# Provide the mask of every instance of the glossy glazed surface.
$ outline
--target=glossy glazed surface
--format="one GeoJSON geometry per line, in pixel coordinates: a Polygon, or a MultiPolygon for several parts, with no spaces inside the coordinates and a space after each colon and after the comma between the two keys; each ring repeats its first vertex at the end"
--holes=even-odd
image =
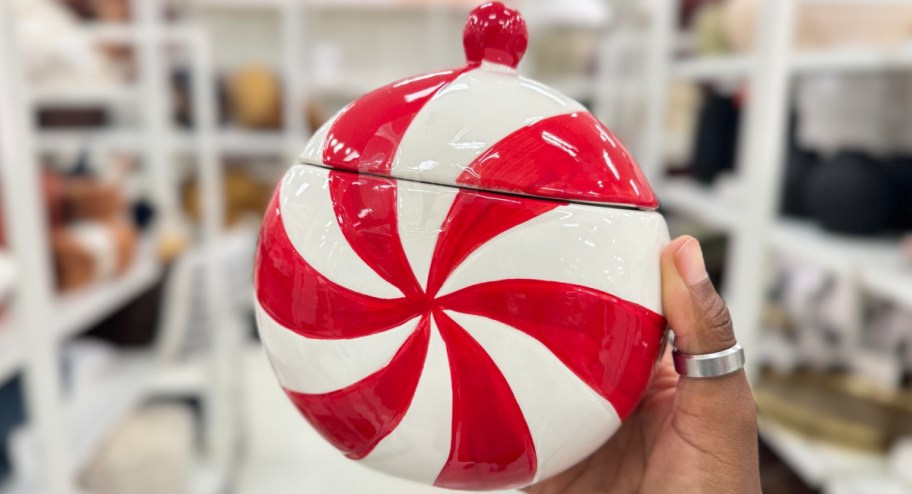
{"type": "Polygon", "coordinates": [[[483,60],[516,68],[528,46],[528,34],[525,20],[515,11],[498,2],[488,2],[474,9],[467,18],[463,35],[463,44],[468,64],[480,64],[483,60]]]}
{"type": "Polygon", "coordinates": [[[427,74],[397,82],[374,91],[364,96],[354,103],[342,109],[333,120],[321,149],[320,162],[341,169],[384,175],[389,175],[392,163],[403,136],[420,110],[435,93],[467,69],[463,68],[427,74]]]}
{"type": "Polygon", "coordinates": [[[304,416],[338,449],[374,468],[416,480],[452,488],[485,489],[521,486],[554,474],[585,457],[610,436],[636,404],[648,385],[665,326],[660,314],[658,253],[668,240],[664,222],[658,213],[572,204],[409,182],[303,165],[289,170],[270,206],[261,235],[256,276],[259,326],[263,342],[283,387],[304,416]]]}
{"type": "Polygon", "coordinates": [[[661,314],[659,256],[669,237],[652,190],[624,147],[578,103],[514,72],[528,41],[524,20],[515,12],[493,1],[478,8],[468,18],[464,35],[467,66],[406,79],[377,90],[352,103],[318,130],[277,190],[264,220],[256,263],[257,320],[262,341],[281,385],[300,412],[326,439],[353,460],[394,475],[449,488],[481,490],[524,486],[558,473],[585,458],[608,439],[633,410],[647,388],[663,341],[665,322],[661,314]]]}
{"type": "Polygon", "coordinates": [[[655,209],[658,202],[646,179],[622,144],[581,105],[547,86],[519,76],[512,66],[525,49],[525,25],[516,20],[516,13],[494,2],[472,12],[466,28],[467,65],[462,68],[432,73],[399,81],[372,92],[349,105],[318,131],[300,158],[303,163],[446,185],[453,185],[541,197],[655,209]],[[482,50],[479,43],[494,43],[482,50]],[[499,33],[498,28],[510,29],[510,33],[499,33]]]}

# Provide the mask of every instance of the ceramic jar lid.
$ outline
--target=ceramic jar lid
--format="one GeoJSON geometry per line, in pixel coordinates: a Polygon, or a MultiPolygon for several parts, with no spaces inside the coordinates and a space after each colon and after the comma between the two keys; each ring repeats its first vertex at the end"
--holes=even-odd
{"type": "Polygon", "coordinates": [[[420,75],[384,86],[352,102],[318,130],[299,159],[304,163],[408,180],[569,201],[577,201],[655,210],[658,202],[644,175],[620,142],[584,106],[549,87],[518,75],[515,69],[527,47],[528,35],[524,18],[497,1],[474,8],[466,22],[463,39],[467,62],[463,67],[420,75]]]}

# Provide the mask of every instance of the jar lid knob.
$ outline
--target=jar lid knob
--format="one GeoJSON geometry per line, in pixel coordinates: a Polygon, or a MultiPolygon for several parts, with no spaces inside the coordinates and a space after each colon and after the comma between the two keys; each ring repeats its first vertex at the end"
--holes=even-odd
{"type": "Polygon", "coordinates": [[[518,11],[509,8],[500,2],[488,2],[477,7],[469,14],[464,28],[463,41],[467,62],[472,65],[480,64],[482,60],[515,68],[520,61],[528,45],[528,34],[525,21],[518,11]]]}

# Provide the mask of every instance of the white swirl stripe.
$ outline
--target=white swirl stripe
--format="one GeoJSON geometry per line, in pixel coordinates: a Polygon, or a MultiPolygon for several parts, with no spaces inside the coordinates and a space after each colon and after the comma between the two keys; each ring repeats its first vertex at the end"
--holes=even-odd
{"type": "Polygon", "coordinates": [[[523,414],[531,434],[539,462],[536,474],[536,480],[554,475],[583,460],[589,453],[607,440],[620,427],[621,421],[612,405],[585,384],[539,341],[512,327],[483,317],[445,311],[482,346],[503,374],[523,414]]]}
{"type": "Polygon", "coordinates": [[[393,162],[392,176],[441,184],[455,184],[457,178],[472,161],[503,138],[523,127],[545,118],[585,110],[580,104],[542,84],[485,64],[480,68],[465,72],[435,94],[418,113],[404,134],[393,162]]]}
{"type": "Polygon", "coordinates": [[[404,251],[411,267],[422,288],[425,290],[433,254],[444,221],[457,194],[458,189],[401,181],[397,181],[398,189],[398,228],[404,251]]]}
{"type": "Polygon", "coordinates": [[[308,264],[331,281],[346,288],[379,298],[391,299],[402,297],[402,293],[381,277],[361,259],[343,235],[336,218],[328,185],[329,170],[315,166],[298,165],[288,171],[281,185],[280,200],[283,224],[290,241],[297,251],[308,264]]]}
{"type": "Polygon", "coordinates": [[[374,448],[372,452],[360,461],[370,467],[398,476],[431,485],[448,460],[451,445],[452,399],[450,369],[445,345],[432,319],[428,351],[424,367],[409,409],[398,426],[374,448]]]}
{"type": "Polygon", "coordinates": [[[308,338],[298,334],[283,326],[267,314],[260,304],[256,302],[255,310],[258,328],[262,343],[281,385],[288,390],[301,393],[316,394],[335,391],[349,386],[387,366],[401,346],[413,332],[418,322],[417,317],[395,328],[361,338],[325,340],[308,338]]]}
{"type": "Polygon", "coordinates": [[[659,213],[569,204],[554,209],[502,233],[475,251],[452,272],[439,293],[446,294],[479,283],[508,279],[537,279],[575,284],[597,289],[661,313],[660,266],[656,260],[660,258],[661,250],[668,241],[668,234],[663,217],[659,213]],[[535,246],[518,253],[517,246],[535,246]]]}
{"type": "Polygon", "coordinates": [[[323,151],[328,133],[334,123],[342,111],[339,112],[320,126],[308,142],[304,150],[299,156],[299,161],[305,163],[318,165],[323,163],[323,151]]]}

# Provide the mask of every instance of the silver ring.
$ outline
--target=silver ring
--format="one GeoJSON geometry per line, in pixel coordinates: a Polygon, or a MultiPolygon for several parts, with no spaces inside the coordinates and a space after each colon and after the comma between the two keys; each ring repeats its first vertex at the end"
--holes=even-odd
{"type": "Polygon", "coordinates": [[[727,375],[742,369],[745,363],[745,356],[742,346],[736,343],[733,347],[717,352],[708,354],[694,355],[682,353],[676,347],[673,351],[673,361],[676,372],[682,376],[696,378],[712,378],[727,375]]]}

